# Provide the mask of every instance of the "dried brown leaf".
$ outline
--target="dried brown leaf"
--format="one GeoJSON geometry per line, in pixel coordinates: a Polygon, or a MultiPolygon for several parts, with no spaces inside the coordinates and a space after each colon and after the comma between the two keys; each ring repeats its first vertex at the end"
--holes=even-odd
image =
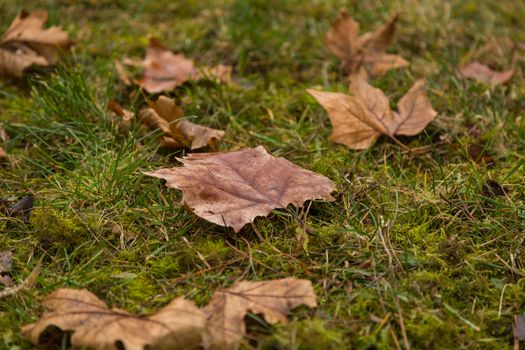
{"type": "Polygon", "coordinates": [[[231,79],[231,67],[221,65],[216,67],[205,67],[200,69],[195,66],[193,60],[187,58],[182,54],[175,54],[166,47],[157,39],[151,39],[148,47],[146,51],[146,56],[143,63],[144,69],[143,75],[137,82],[142,88],[151,93],[158,93],[172,90],[190,80],[209,79],[221,82],[229,82],[231,79]]]}
{"type": "Polygon", "coordinates": [[[388,99],[381,90],[373,87],[362,79],[353,79],[350,89],[353,95],[348,95],[340,93],[324,92],[313,90],[307,90],[326,110],[333,126],[333,130],[329,140],[333,142],[341,143],[351,149],[365,149],[369,147],[382,135],[386,135],[392,138],[396,135],[415,135],[419,133],[437,116],[437,112],[433,109],[424,91],[424,81],[419,80],[412,87],[401,99],[398,104],[398,112],[393,112],[390,108],[388,99]]]}
{"type": "Polygon", "coordinates": [[[326,43],[331,52],[341,60],[344,70],[352,76],[363,76],[370,78],[382,75],[391,69],[400,68],[408,65],[408,62],[398,55],[386,54],[385,51],[391,43],[395,34],[395,29],[398,17],[398,15],[394,15],[385,25],[374,32],[365,33],[364,35],[358,37],[359,25],[344,9],[339,14],[336,20],[332,23],[332,27],[326,35],[326,43]]]}
{"type": "Polygon", "coordinates": [[[45,66],[49,65],[47,61],[44,57],[36,55],[32,50],[23,50],[9,51],[4,49],[0,47],[0,75],[8,76],[13,77],[21,77],[25,69],[29,67],[34,65],[45,66]]]}
{"type": "Polygon", "coordinates": [[[132,85],[132,80],[128,71],[121,61],[117,60],[115,62],[115,67],[119,80],[123,82],[126,86],[132,85]]]}
{"type": "Polygon", "coordinates": [[[191,145],[190,149],[194,150],[206,147],[208,147],[211,149],[217,149],[218,145],[224,136],[224,131],[206,127],[196,124],[186,120],[181,120],[177,125],[177,129],[191,145]]]}
{"type": "Polygon", "coordinates": [[[184,115],[183,110],[176,104],[174,100],[165,96],[160,96],[156,101],[148,100],[147,102],[149,107],[154,109],[158,114],[160,116],[164,119],[170,123],[176,122],[180,120],[184,115]]]}
{"type": "Polygon", "coordinates": [[[127,350],[140,350],[148,348],[163,349],[192,349],[197,347],[201,341],[202,333],[205,326],[205,318],[202,311],[191,302],[181,297],[175,299],[154,314],[147,316],[137,316],[116,308],[109,309],[105,303],[87,290],[60,289],[48,295],[43,301],[43,305],[50,310],[44,314],[37,322],[23,327],[22,332],[33,344],[38,345],[42,342],[41,336],[48,327],[55,326],[65,332],[73,332],[71,342],[74,347],[87,348],[98,350],[114,350],[121,349],[120,344],[127,350]]]}
{"type": "Polygon", "coordinates": [[[7,212],[7,216],[12,217],[21,217],[25,223],[29,223],[30,219],[31,212],[36,198],[32,195],[27,195],[20,198],[13,206],[9,208],[7,212]]]}
{"type": "Polygon", "coordinates": [[[165,96],[161,96],[155,101],[148,101],[149,108],[144,109],[139,112],[139,120],[148,126],[152,129],[159,129],[164,134],[158,139],[163,147],[172,148],[188,148],[193,150],[205,147],[216,148],[218,144],[222,139],[224,135],[224,131],[214,129],[198,125],[182,119],[183,115],[182,109],[176,105],[174,100],[165,96]]]}
{"type": "Polygon", "coordinates": [[[477,61],[474,61],[470,63],[459,67],[460,76],[463,78],[475,79],[474,80],[487,84],[496,85],[504,84],[510,80],[514,74],[515,70],[512,68],[508,70],[502,71],[497,71],[493,70],[489,67],[477,61]]]}
{"type": "Polygon", "coordinates": [[[503,197],[507,196],[507,191],[506,187],[497,182],[493,180],[488,180],[483,186],[482,191],[482,195],[489,198],[499,197],[503,197]]]}
{"type": "Polygon", "coordinates": [[[203,310],[207,318],[207,330],[205,336],[205,346],[215,349],[236,349],[245,334],[246,330],[244,319],[248,311],[257,314],[261,314],[268,323],[273,324],[278,322],[287,323],[287,315],[290,310],[300,305],[306,305],[310,307],[317,307],[315,292],[310,281],[293,278],[284,278],[275,280],[255,282],[242,281],[225,290],[215,292],[209,304],[203,310]]]}
{"type": "Polygon", "coordinates": [[[490,166],[494,165],[495,161],[486,145],[484,145],[482,141],[478,141],[468,145],[466,150],[468,155],[475,163],[482,164],[486,166],[490,166]]]}
{"type": "Polygon", "coordinates": [[[145,173],[147,175],[167,180],[166,187],[180,189],[184,194],[183,199],[186,205],[198,216],[216,224],[233,228],[235,232],[239,232],[241,228],[258,216],[267,216],[274,208],[286,208],[290,203],[299,208],[306,200],[315,199],[333,200],[330,194],[333,190],[333,183],[325,177],[304,169],[282,158],[276,158],[267,153],[263,146],[255,148],[225,153],[213,153],[191,154],[181,160],[183,167],[161,169],[145,173]]]}
{"type": "Polygon", "coordinates": [[[418,80],[400,100],[397,105],[400,118],[396,120],[395,128],[391,127],[391,131],[396,135],[414,136],[422,132],[427,125],[437,116],[437,112],[433,108],[428,98],[424,89],[425,80],[418,80]]]}
{"type": "Polygon", "coordinates": [[[112,111],[120,117],[120,119],[118,119],[116,123],[120,129],[128,130],[130,128],[131,124],[134,119],[134,114],[130,111],[124,108],[114,100],[110,99],[108,103],[108,109],[112,111]]]}
{"type": "Polygon", "coordinates": [[[67,34],[58,27],[54,26],[44,29],[43,25],[47,22],[48,16],[47,11],[38,11],[31,13],[21,11],[11,24],[0,40],[0,73],[15,77],[20,77],[25,69],[33,65],[48,66],[56,64],[61,50],[67,49],[71,46],[71,42],[67,34]]]}

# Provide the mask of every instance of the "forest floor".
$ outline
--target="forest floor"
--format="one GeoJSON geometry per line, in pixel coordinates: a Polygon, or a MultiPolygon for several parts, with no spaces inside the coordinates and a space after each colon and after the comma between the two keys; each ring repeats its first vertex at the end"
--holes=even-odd
{"type": "MultiPolygon", "coordinates": [[[[14,251],[13,280],[22,282],[43,255],[42,270],[35,285],[0,301],[0,341],[8,349],[29,349],[32,345],[19,334],[21,326],[35,321],[42,313],[41,298],[61,287],[86,288],[110,305],[141,315],[158,309],[175,297],[184,296],[203,306],[215,290],[231,286],[235,281],[271,279],[293,276],[312,281],[320,304],[315,310],[303,306],[291,312],[289,324],[270,326],[256,315],[248,315],[248,334],[240,347],[247,349],[391,349],[509,349],[513,347],[513,319],[524,311],[525,293],[525,83],[522,60],[497,52],[484,57],[497,68],[517,67],[511,82],[495,87],[458,78],[457,67],[479,56],[486,45],[496,40],[524,42],[525,3],[518,1],[430,0],[352,1],[252,0],[194,1],[32,0],[26,10],[44,9],[50,12],[50,23],[60,25],[76,42],[54,73],[27,76],[25,81],[0,80],[0,114],[10,138],[4,147],[11,159],[0,167],[0,195],[8,200],[29,194],[36,196],[29,222],[0,215],[0,251],[14,251]],[[150,37],[158,37],[173,51],[182,52],[202,64],[231,64],[235,83],[231,86],[206,83],[187,84],[171,93],[200,124],[227,131],[220,152],[262,145],[271,153],[329,178],[337,184],[333,202],[315,201],[296,211],[311,229],[306,245],[301,229],[288,210],[277,210],[235,234],[231,229],[213,225],[184,210],[180,191],[166,188],[161,180],[146,176],[142,172],[175,165],[183,153],[160,150],[157,142],[139,132],[119,133],[110,121],[109,98],[138,110],[128,95],[141,96],[140,90],[127,88],[118,79],[113,62],[124,57],[142,58],[150,37]],[[347,8],[365,31],[374,30],[396,12],[401,12],[394,44],[388,49],[411,61],[408,68],[393,70],[372,82],[396,102],[418,78],[426,78],[428,95],[439,116],[418,136],[400,138],[409,147],[427,149],[419,153],[408,152],[384,137],[366,151],[354,151],[327,141],[332,129],[325,110],[305,91],[309,88],[346,92],[348,84],[337,60],[325,47],[324,36],[340,8],[347,8]],[[483,161],[472,160],[473,147],[484,152],[483,161]]],[[[17,0],[0,0],[0,32],[4,31],[20,9],[17,0]]]]}

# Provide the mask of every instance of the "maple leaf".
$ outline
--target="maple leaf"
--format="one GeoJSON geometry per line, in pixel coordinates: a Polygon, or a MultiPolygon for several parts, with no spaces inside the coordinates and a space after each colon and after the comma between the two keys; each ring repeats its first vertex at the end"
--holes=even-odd
{"type": "Polygon", "coordinates": [[[68,49],[71,45],[68,35],[58,27],[54,26],[44,29],[43,26],[47,21],[48,15],[46,11],[38,11],[31,13],[21,11],[11,24],[0,40],[0,74],[16,77],[20,77],[25,69],[33,65],[48,66],[56,64],[60,50],[68,49]]]}
{"type": "Polygon", "coordinates": [[[346,10],[342,10],[339,14],[336,20],[332,23],[332,27],[326,35],[326,43],[331,52],[342,61],[343,68],[347,73],[365,78],[371,78],[382,75],[391,69],[399,68],[407,66],[408,62],[398,55],[386,54],[385,51],[392,41],[395,33],[395,29],[398,15],[394,15],[384,26],[373,32],[358,36],[359,30],[359,24],[350,16],[346,10]]]}
{"type": "Polygon", "coordinates": [[[140,350],[148,348],[163,349],[189,349],[196,348],[201,341],[203,330],[205,326],[205,318],[201,310],[196,307],[192,302],[180,297],[173,300],[166,306],[150,316],[137,316],[116,308],[109,309],[104,302],[85,289],[81,290],[69,289],[58,289],[43,300],[43,304],[49,311],[43,314],[37,322],[23,327],[21,332],[36,345],[40,345],[42,341],[41,336],[48,327],[55,326],[66,332],[73,332],[70,343],[75,347],[99,350],[115,350],[123,348],[127,350],[140,350]]]}
{"type": "Polygon", "coordinates": [[[402,135],[411,136],[419,133],[437,116],[437,112],[433,109],[425,93],[423,80],[418,80],[404,96],[398,101],[398,113],[390,109],[388,98],[381,90],[373,87],[362,79],[353,79],[350,88],[354,95],[348,95],[341,93],[325,92],[314,90],[306,90],[327,110],[333,129],[329,141],[340,143],[351,149],[365,149],[369,147],[383,134],[395,139],[394,135],[402,135]]]}
{"type": "Polygon", "coordinates": [[[221,65],[214,67],[207,67],[197,68],[192,60],[187,58],[182,54],[175,54],[168,49],[157,39],[152,38],[149,43],[143,63],[144,70],[143,76],[136,82],[149,93],[158,93],[172,90],[190,80],[209,79],[228,84],[231,80],[231,66],[221,65]]]}
{"type": "Polygon", "coordinates": [[[300,305],[306,305],[310,307],[317,307],[315,292],[310,281],[293,278],[284,278],[275,280],[255,282],[242,281],[225,290],[215,292],[210,302],[203,309],[207,319],[207,326],[204,341],[206,347],[225,349],[236,349],[246,331],[244,319],[248,311],[262,315],[268,323],[273,324],[278,322],[287,323],[287,315],[290,310],[300,305]]]}
{"type": "Polygon", "coordinates": [[[333,183],[327,178],[304,169],[282,158],[276,158],[267,153],[263,146],[226,153],[211,153],[191,154],[181,160],[183,167],[161,169],[144,173],[150,176],[166,179],[166,187],[180,189],[183,193],[183,199],[186,206],[192,209],[195,214],[211,222],[223,226],[232,227],[236,233],[246,224],[252,222],[255,217],[268,215],[274,208],[286,208],[290,203],[299,208],[306,200],[313,199],[333,200],[330,194],[333,190],[333,183]]]}
{"type": "Polygon", "coordinates": [[[474,61],[466,65],[463,65],[459,67],[460,76],[463,78],[473,79],[480,82],[487,84],[493,85],[497,85],[504,84],[510,80],[514,74],[515,70],[512,68],[508,70],[502,71],[497,71],[493,70],[489,67],[477,61],[474,61]]]}

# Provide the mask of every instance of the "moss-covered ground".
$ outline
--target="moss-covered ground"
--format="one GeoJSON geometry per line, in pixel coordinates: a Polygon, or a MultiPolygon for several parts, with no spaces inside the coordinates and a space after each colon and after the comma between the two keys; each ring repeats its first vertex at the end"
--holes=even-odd
{"type": "MultiPolygon", "coordinates": [[[[0,216],[0,250],[12,250],[15,256],[13,278],[19,282],[29,274],[39,257],[44,256],[42,271],[35,286],[0,301],[0,348],[13,349],[32,348],[19,334],[20,327],[35,320],[42,313],[41,298],[60,287],[87,288],[109,304],[138,314],[158,309],[174,297],[183,295],[203,306],[215,289],[228,287],[239,279],[258,280],[294,276],[311,280],[318,296],[318,309],[298,308],[291,313],[289,325],[269,326],[256,315],[249,316],[248,336],[241,346],[246,349],[384,349],[397,348],[428,349],[511,349],[513,316],[524,311],[525,293],[525,90],[522,60],[513,60],[517,71],[509,85],[494,87],[457,79],[456,68],[477,55],[487,42],[500,38],[524,41],[525,4],[521,1],[429,0],[350,1],[326,0],[222,0],[196,1],[33,0],[23,4],[28,10],[47,9],[52,23],[61,25],[75,38],[75,46],[54,73],[28,76],[23,82],[0,80],[0,115],[11,137],[6,146],[11,161],[0,168],[0,194],[10,198],[32,193],[37,199],[29,222],[0,216]],[[140,109],[141,92],[124,87],[117,79],[113,60],[125,57],[143,57],[149,36],[157,36],[168,46],[204,64],[233,64],[236,85],[188,84],[171,94],[198,123],[227,131],[221,151],[264,145],[271,153],[329,177],[338,185],[334,203],[313,202],[297,212],[312,230],[305,245],[293,215],[281,209],[234,234],[232,230],[210,224],[183,210],[180,192],[166,189],[160,180],[144,176],[143,171],[176,165],[175,153],[160,152],[154,139],[135,129],[122,135],[111,122],[106,108],[109,98],[140,109]],[[411,61],[410,68],[392,71],[372,82],[396,102],[419,77],[426,77],[429,97],[440,116],[419,136],[400,139],[411,148],[430,146],[421,154],[408,153],[384,138],[367,151],[352,151],[327,141],[331,127],[325,111],[304,90],[313,86],[330,91],[345,91],[347,85],[338,62],[324,47],[324,34],[341,7],[347,7],[365,31],[375,29],[394,12],[401,11],[396,40],[390,49],[411,61]],[[467,148],[478,143],[493,159],[492,165],[473,161],[467,148]],[[490,179],[505,187],[506,195],[492,194],[485,185],[490,179]],[[474,141],[473,127],[482,135],[474,141]]],[[[4,31],[20,9],[20,1],[0,0],[0,31],[4,31]]],[[[511,56],[496,51],[483,58],[501,69],[511,66],[511,56]]]]}

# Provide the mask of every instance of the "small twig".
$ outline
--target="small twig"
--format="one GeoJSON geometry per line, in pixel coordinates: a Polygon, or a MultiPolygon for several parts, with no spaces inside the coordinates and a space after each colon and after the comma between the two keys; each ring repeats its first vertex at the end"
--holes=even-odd
{"type": "Polygon", "coordinates": [[[390,328],[389,331],[391,337],[394,343],[396,350],[402,350],[402,349],[392,328],[390,328]]]}
{"type": "Polygon", "coordinates": [[[440,141],[429,145],[411,148],[408,150],[402,152],[405,153],[422,154],[428,152],[435,148],[436,146],[440,146],[449,142],[445,141],[440,141]]]}
{"type": "Polygon", "coordinates": [[[252,228],[261,242],[262,243],[264,243],[266,241],[258,229],[253,222],[250,222],[252,228]]]}
{"type": "MultiPolygon", "coordinates": [[[[278,274],[282,274],[281,272],[260,261],[252,257],[251,260],[255,261],[258,264],[278,274]]],[[[225,243],[229,246],[244,257],[243,259],[247,259],[246,258],[250,259],[250,256],[241,250],[232,245],[231,243],[227,242],[225,243]]]]}
{"type": "Polygon", "coordinates": [[[518,275],[522,277],[525,277],[525,273],[520,270],[515,268],[511,266],[502,258],[496,253],[495,255],[498,260],[504,264],[506,268],[507,268],[518,275]]]}
{"type": "Polygon", "coordinates": [[[206,260],[202,254],[196,249],[192,246],[190,242],[184,237],[182,237],[182,239],[191,250],[195,252],[200,260],[204,263],[207,268],[211,268],[211,266],[206,260]]]}
{"type": "Polygon", "coordinates": [[[414,152],[413,151],[411,148],[404,144],[400,141],[394,136],[392,135],[388,135],[387,133],[387,136],[399,146],[405,150],[406,151],[410,153],[414,152]]]}
{"type": "Polygon", "coordinates": [[[451,201],[440,194],[440,198],[449,204],[462,211],[467,217],[470,221],[475,221],[475,219],[474,217],[466,207],[462,207],[451,201]]]}
{"type": "Polygon", "coordinates": [[[291,211],[288,210],[288,211],[294,218],[298,224],[302,226],[307,234],[313,234],[315,233],[313,229],[311,228],[301,219],[296,214],[291,211]]]}
{"type": "Polygon", "coordinates": [[[513,350],[520,350],[519,341],[520,343],[520,341],[517,335],[516,328],[517,321],[518,317],[517,315],[514,316],[513,331],[514,336],[513,338],[514,342],[513,343],[513,350]]]}
{"type": "Polygon", "coordinates": [[[404,345],[406,350],[410,350],[410,347],[407,334],[404,323],[403,315],[402,314],[402,310],[400,306],[399,300],[396,295],[395,299],[396,306],[398,311],[399,323],[399,324],[401,331],[404,345]]]}
{"type": "Polygon", "coordinates": [[[222,268],[240,261],[246,259],[243,257],[236,257],[238,258],[231,259],[219,265],[204,269],[194,272],[188,273],[178,277],[171,280],[172,283],[178,283],[186,279],[200,275],[211,271],[217,269],[222,268]]]}

